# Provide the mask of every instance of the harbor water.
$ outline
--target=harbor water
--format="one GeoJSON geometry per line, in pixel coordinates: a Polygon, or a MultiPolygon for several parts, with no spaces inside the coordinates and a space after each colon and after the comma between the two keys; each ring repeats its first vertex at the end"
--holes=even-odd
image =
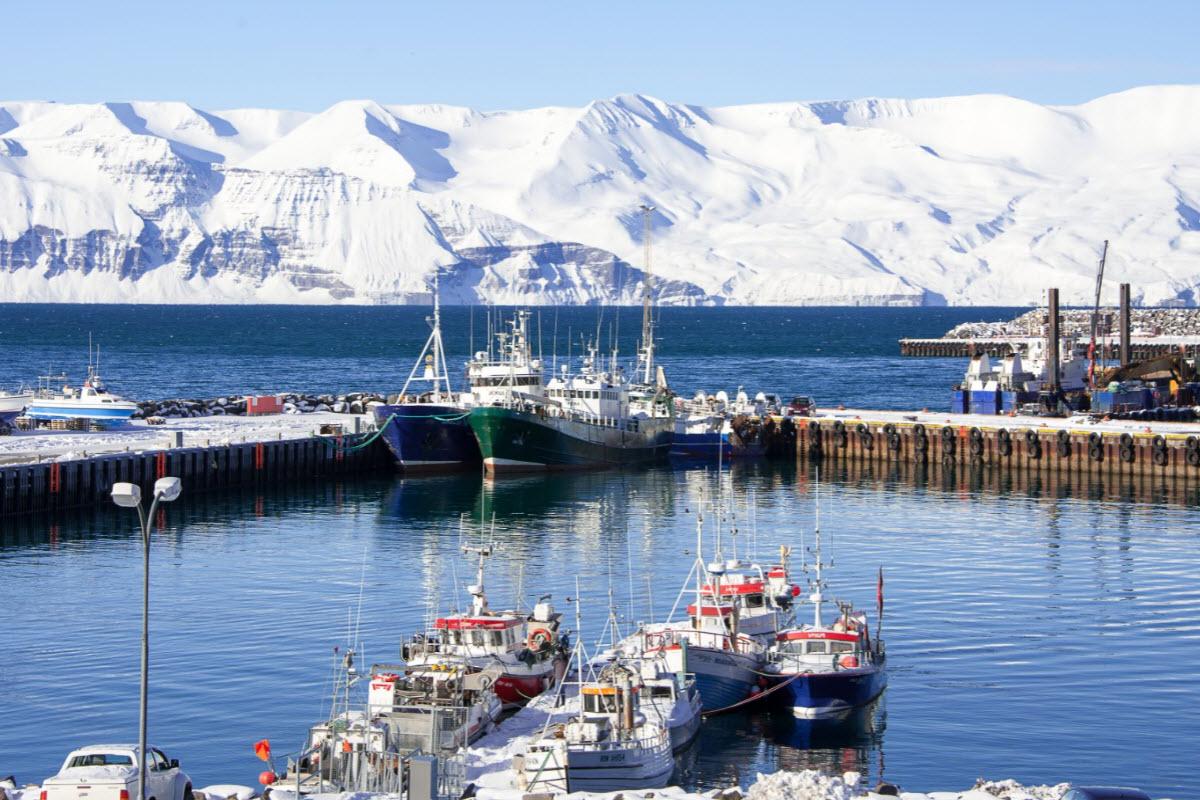
{"type": "MultiPolygon", "coordinates": [[[[874,614],[877,569],[883,565],[890,685],[881,703],[847,719],[811,723],[768,712],[709,718],[675,778],[685,786],[704,789],[751,783],[758,772],[805,767],[859,770],[913,790],[964,789],[980,778],[1140,785],[1154,796],[1195,796],[1200,674],[1190,666],[1200,640],[1200,591],[1192,578],[1200,549],[1200,507],[1027,486],[978,490],[910,477],[831,470],[819,476],[822,529],[836,565],[829,575],[835,594],[874,614]]],[[[812,530],[819,478],[811,464],[736,465],[722,476],[703,468],[533,476],[487,482],[477,475],[402,479],[391,475],[259,492],[183,496],[159,515],[152,560],[150,739],[182,763],[198,785],[252,782],[261,768],[251,745],[268,737],[277,753],[300,747],[306,727],[327,714],[336,648],[358,642],[360,665],[396,659],[400,639],[464,598],[472,567],[457,553],[483,520],[503,547],[492,559],[486,582],[494,606],[533,602],[544,592],[573,621],[578,575],[583,643],[597,639],[612,601],[624,626],[667,616],[695,555],[696,511],[720,495],[724,554],[773,556],[783,544],[800,553],[812,530]]],[[[67,515],[5,519],[0,537],[1,698],[0,773],[35,783],[53,773],[68,750],[87,743],[136,740],[141,548],[133,513],[113,507],[67,515]]],[[[425,336],[420,309],[51,308],[64,329],[35,326],[31,307],[0,305],[0,346],[7,382],[85,358],[88,324],[102,347],[106,378],[114,390],[143,397],[214,396],[238,391],[396,389],[425,336]]],[[[662,360],[677,387],[815,394],[821,403],[907,409],[944,403],[962,362],[898,358],[894,341],[901,335],[936,335],[961,320],[1012,316],[1011,309],[681,309],[662,312],[662,360]]],[[[560,354],[567,328],[597,330],[597,310],[558,311],[560,354]]],[[[465,353],[471,326],[466,308],[460,314],[447,346],[465,353]]],[[[551,310],[542,310],[543,342],[549,358],[551,310]]],[[[482,348],[483,313],[476,311],[473,339],[482,348]]],[[[619,337],[636,328],[635,314],[626,310],[619,337]]]]}

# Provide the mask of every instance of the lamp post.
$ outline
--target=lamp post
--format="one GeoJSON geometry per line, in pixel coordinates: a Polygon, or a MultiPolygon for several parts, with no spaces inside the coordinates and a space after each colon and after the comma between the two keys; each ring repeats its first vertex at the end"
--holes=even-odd
{"type": "Polygon", "coordinates": [[[159,502],[173,502],[181,493],[181,483],[177,477],[165,477],[156,481],[153,491],[153,500],[148,512],[143,511],[140,486],[130,483],[115,483],[110,493],[117,506],[136,508],[139,516],[143,548],[143,592],[142,615],[141,669],[139,717],[139,757],[141,761],[138,770],[138,800],[146,800],[145,785],[146,779],[148,680],[148,603],[149,581],[150,525],[159,502]]]}

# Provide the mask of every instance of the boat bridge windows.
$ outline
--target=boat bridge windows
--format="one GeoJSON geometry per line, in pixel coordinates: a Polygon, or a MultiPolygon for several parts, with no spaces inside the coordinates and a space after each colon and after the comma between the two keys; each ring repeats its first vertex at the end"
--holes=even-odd
{"type": "Polygon", "coordinates": [[[488,377],[478,377],[473,380],[473,385],[478,388],[521,386],[541,386],[541,377],[538,375],[522,375],[512,376],[504,375],[506,376],[488,377]]]}
{"type": "Polygon", "coordinates": [[[779,643],[776,647],[779,653],[787,655],[819,655],[849,653],[853,652],[854,646],[853,642],[822,640],[794,640],[779,643]]]}

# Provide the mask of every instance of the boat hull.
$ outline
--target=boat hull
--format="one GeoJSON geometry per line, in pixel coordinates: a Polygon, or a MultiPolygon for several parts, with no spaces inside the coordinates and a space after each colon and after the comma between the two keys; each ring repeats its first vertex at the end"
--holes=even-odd
{"type": "Polygon", "coordinates": [[[664,788],[668,783],[676,767],[669,737],[664,737],[662,741],[642,746],[578,749],[565,745],[551,749],[531,752],[526,755],[525,771],[530,778],[529,790],[547,789],[556,793],[595,792],[664,788]]]}
{"type": "Polygon", "coordinates": [[[759,673],[763,665],[762,659],[747,654],[692,645],[686,648],[686,656],[683,648],[676,646],[668,647],[662,651],[669,670],[676,672],[689,672],[695,675],[695,688],[700,696],[701,707],[705,711],[714,711],[728,708],[750,698],[759,688],[759,673]]]}
{"type": "Polygon", "coordinates": [[[787,683],[770,694],[775,707],[790,709],[794,716],[808,718],[837,714],[868,703],[878,697],[886,686],[886,673],[880,666],[854,669],[793,675],[783,674],[773,681],[777,684],[787,683]]]}
{"type": "Polygon", "coordinates": [[[748,444],[735,442],[731,442],[728,434],[716,433],[689,433],[681,434],[676,432],[670,452],[671,459],[681,459],[714,460],[719,456],[725,459],[762,457],[766,452],[765,443],[758,439],[748,444]]]}
{"type": "Polygon", "coordinates": [[[61,401],[33,400],[26,413],[29,418],[46,420],[63,419],[86,419],[114,423],[127,421],[138,408],[136,404],[131,402],[116,402],[109,404],[82,404],[69,401],[61,401]]]}
{"type": "Polygon", "coordinates": [[[638,419],[636,425],[614,426],[597,425],[563,417],[541,416],[531,411],[494,407],[473,409],[468,420],[478,442],[485,467],[492,473],[573,469],[601,469],[617,467],[650,465],[665,462],[674,436],[670,418],[638,419]]]}
{"type": "Polygon", "coordinates": [[[377,406],[374,411],[377,422],[381,424],[391,421],[380,435],[394,458],[397,467],[407,472],[447,472],[477,468],[481,462],[480,451],[462,408],[450,405],[425,403],[402,404],[377,406]]]}

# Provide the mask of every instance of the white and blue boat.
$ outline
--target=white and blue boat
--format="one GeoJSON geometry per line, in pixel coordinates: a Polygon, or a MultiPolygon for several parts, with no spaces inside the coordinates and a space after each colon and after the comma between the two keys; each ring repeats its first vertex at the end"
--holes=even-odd
{"type": "MultiPolygon", "coordinates": [[[[738,707],[761,692],[767,684],[765,669],[768,649],[774,642],[778,630],[791,624],[790,604],[798,589],[789,583],[786,564],[764,567],[738,559],[724,560],[719,548],[713,562],[705,565],[699,556],[693,571],[698,575],[694,599],[687,607],[687,622],[648,624],[621,644],[622,648],[651,656],[662,656],[670,672],[693,673],[704,711],[720,711],[738,707]]],[[[698,549],[703,515],[698,514],[698,549]]]]}
{"type": "MultiPolygon", "coordinates": [[[[814,718],[847,713],[876,699],[886,687],[885,654],[884,644],[878,633],[872,638],[866,613],[853,610],[851,605],[839,603],[827,594],[828,587],[823,572],[828,566],[822,563],[819,521],[815,533],[815,572],[807,601],[813,605],[813,622],[780,631],[769,651],[765,671],[772,675],[771,699],[776,707],[787,708],[795,717],[814,718]],[[828,625],[823,618],[823,605],[828,602],[836,606],[838,615],[828,625]]],[[[882,570],[877,597],[882,611],[882,570]]]]}
{"type": "Polygon", "coordinates": [[[89,363],[87,378],[79,389],[71,387],[65,374],[39,376],[39,388],[30,401],[25,415],[33,419],[46,420],[88,419],[94,422],[105,423],[112,425],[126,423],[139,408],[136,402],[110,392],[101,379],[99,373],[99,349],[97,345],[96,360],[89,363]]]}

